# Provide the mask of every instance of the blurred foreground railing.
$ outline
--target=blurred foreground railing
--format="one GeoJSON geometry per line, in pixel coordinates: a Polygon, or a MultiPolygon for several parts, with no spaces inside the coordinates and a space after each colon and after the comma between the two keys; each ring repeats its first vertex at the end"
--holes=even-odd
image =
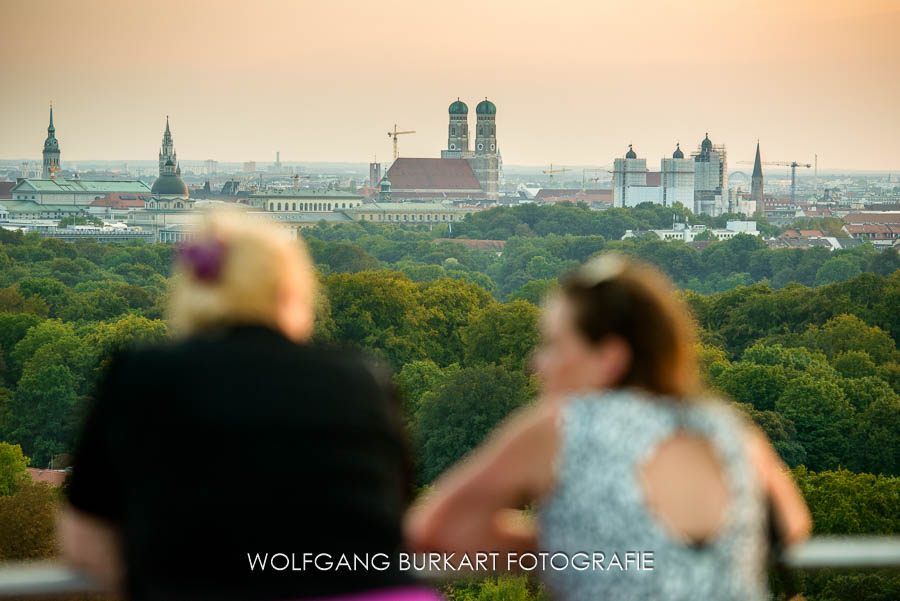
{"type": "MultiPolygon", "coordinates": [[[[900,537],[840,537],[818,536],[805,543],[788,549],[784,555],[784,564],[792,569],[844,568],[850,569],[900,567],[900,537]]],[[[89,593],[99,591],[89,578],[56,562],[14,562],[0,564],[0,599],[19,599],[40,595],[89,593]]],[[[461,577],[461,573],[432,572],[423,574],[425,580],[438,583],[452,577],[461,577]]]]}

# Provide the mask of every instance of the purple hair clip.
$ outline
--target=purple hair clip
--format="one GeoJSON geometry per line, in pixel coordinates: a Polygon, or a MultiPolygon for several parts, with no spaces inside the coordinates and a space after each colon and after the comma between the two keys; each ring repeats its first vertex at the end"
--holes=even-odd
{"type": "Polygon", "coordinates": [[[219,278],[225,253],[225,245],[217,239],[204,240],[187,242],[182,244],[178,247],[178,255],[179,261],[188,266],[193,274],[198,280],[206,282],[214,282],[219,278]]]}

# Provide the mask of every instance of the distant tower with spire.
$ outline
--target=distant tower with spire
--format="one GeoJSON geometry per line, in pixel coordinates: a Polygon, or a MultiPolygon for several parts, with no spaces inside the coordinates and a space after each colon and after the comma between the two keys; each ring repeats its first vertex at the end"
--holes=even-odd
{"type": "Polygon", "coordinates": [[[170,129],[168,115],[159,155],[159,176],[152,186],[151,191],[154,195],[189,197],[189,192],[187,186],[181,177],[181,170],[178,162],[170,129]]]}
{"type": "Polygon", "coordinates": [[[50,110],[50,117],[48,129],[48,135],[45,141],[43,149],[43,162],[42,179],[51,179],[55,178],[55,172],[60,169],[60,151],[58,141],[55,136],[55,128],[53,118],[53,108],[51,103],[50,110]]]}
{"type": "Polygon", "coordinates": [[[755,211],[764,215],[764,201],[763,192],[764,180],[761,166],[760,147],[758,141],[753,171],[751,178],[751,189],[750,200],[755,202],[755,211]]]}
{"type": "Polygon", "coordinates": [[[166,126],[159,155],[159,175],[174,175],[177,167],[177,155],[174,149],[174,145],[169,123],[169,118],[167,115],[166,120],[166,126]]]}

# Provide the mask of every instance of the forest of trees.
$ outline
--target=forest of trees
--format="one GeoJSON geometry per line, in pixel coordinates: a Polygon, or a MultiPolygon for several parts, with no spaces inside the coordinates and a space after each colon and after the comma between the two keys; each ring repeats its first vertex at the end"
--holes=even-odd
{"type": "MultiPolygon", "coordinates": [[[[323,297],[317,308],[316,341],[361,347],[391,367],[403,401],[406,427],[416,446],[420,485],[426,485],[469,450],[513,409],[533,400],[539,388],[528,363],[536,341],[540,301],[561,274],[601,251],[616,249],[657,264],[677,282],[696,320],[703,375],[711,390],[731,400],[766,431],[793,472],[812,509],[817,534],[896,534],[900,525],[900,313],[900,258],[894,250],[879,252],[867,245],[844,251],[768,249],[760,239],[744,235],[697,250],[681,242],[664,242],[647,236],[619,242],[623,229],[645,230],[672,223],[672,213],[653,208],[596,212],[579,206],[531,207],[485,211],[455,225],[452,234],[443,226],[430,231],[364,223],[311,228],[303,233],[320,269],[323,297]],[[462,236],[507,240],[502,256],[431,239],[462,236]]],[[[0,560],[52,555],[45,522],[34,523],[33,549],[15,542],[11,520],[27,518],[2,508],[41,498],[46,506],[57,501],[20,477],[26,463],[39,468],[68,451],[99,374],[115,352],[132,345],[157,342],[167,338],[164,310],[172,248],[165,245],[73,243],[0,231],[0,442],[0,498],[0,560]]],[[[874,571],[843,573],[820,571],[802,575],[809,600],[900,598],[900,576],[874,571]]],[[[454,599],[534,599],[542,593],[531,584],[514,578],[456,586],[454,599]]]]}
{"type": "MultiPolygon", "coordinates": [[[[450,232],[447,225],[436,226],[433,230],[394,227],[362,222],[314,227],[303,232],[316,258],[325,270],[356,272],[380,267],[404,272],[413,280],[419,282],[444,277],[473,281],[488,290],[498,300],[522,298],[536,302],[556,278],[601,250],[617,250],[657,264],[681,287],[703,293],[724,292],[737,286],[764,282],[777,290],[792,282],[813,286],[842,281],[866,271],[886,276],[900,267],[900,257],[895,250],[880,253],[869,244],[831,252],[824,248],[770,250],[762,238],[741,234],[726,242],[711,244],[701,251],[688,244],[663,242],[648,230],[671,227],[673,218],[719,227],[738,215],[727,215],[716,218],[693,216],[679,204],[673,209],[647,203],[636,208],[593,211],[584,206],[563,203],[559,206],[524,205],[511,208],[497,208],[468,216],[450,232]],[[431,240],[448,237],[506,240],[502,255],[466,248],[448,241],[436,245],[431,240]],[[642,233],[633,239],[619,240],[628,228],[642,233]]],[[[826,219],[816,226],[830,233],[841,233],[834,219],[826,219]]],[[[780,230],[762,221],[757,227],[769,236],[780,230]]]]}

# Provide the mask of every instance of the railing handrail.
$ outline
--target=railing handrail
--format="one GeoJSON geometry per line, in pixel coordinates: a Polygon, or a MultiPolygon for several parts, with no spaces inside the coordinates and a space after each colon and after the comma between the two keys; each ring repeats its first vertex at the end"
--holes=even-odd
{"type": "MultiPolygon", "coordinates": [[[[787,549],[783,558],[785,566],[792,569],[844,568],[869,568],[900,567],[900,536],[816,536],[806,542],[787,549]]],[[[11,562],[0,565],[0,599],[20,599],[28,596],[61,593],[99,592],[98,587],[85,574],[67,567],[59,561],[37,561],[33,562],[11,562]]],[[[421,574],[426,581],[439,582],[452,575],[439,572],[421,574]]],[[[454,573],[455,578],[461,573],[454,573]]]]}

